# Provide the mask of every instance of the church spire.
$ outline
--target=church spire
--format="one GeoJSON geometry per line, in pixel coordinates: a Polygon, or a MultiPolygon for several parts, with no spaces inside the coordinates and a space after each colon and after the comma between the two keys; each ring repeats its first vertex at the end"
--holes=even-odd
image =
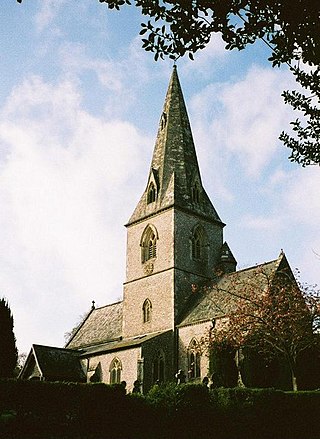
{"type": "Polygon", "coordinates": [[[146,189],[129,221],[130,224],[152,215],[164,209],[174,206],[222,223],[202,185],[200,173],[187,111],[177,72],[176,66],[174,65],[161,116],[146,189]]]}

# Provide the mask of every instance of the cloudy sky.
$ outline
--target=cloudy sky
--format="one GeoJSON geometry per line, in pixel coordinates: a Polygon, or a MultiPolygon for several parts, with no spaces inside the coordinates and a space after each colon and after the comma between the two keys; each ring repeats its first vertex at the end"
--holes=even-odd
{"type": "MultiPolygon", "coordinates": [[[[63,0],[26,0],[20,5],[13,0],[2,0],[0,11],[0,295],[7,298],[14,314],[17,343],[20,352],[28,352],[32,343],[63,346],[64,336],[90,308],[92,299],[99,306],[121,299],[125,270],[126,223],[144,189],[160,115],[172,67],[171,61],[154,62],[152,56],[142,50],[138,35],[141,18],[133,8],[126,7],[121,13],[110,11],[97,0],[74,2],[63,0]]],[[[320,226],[319,167],[301,168],[287,160],[289,153],[276,138],[294,117],[282,102],[281,91],[295,87],[287,69],[272,69],[267,61],[268,51],[261,43],[241,52],[226,52],[220,38],[213,38],[208,47],[191,61],[183,60],[178,63],[178,70],[190,117],[204,184],[222,220],[226,223],[225,236],[241,268],[274,259],[284,250],[292,267],[300,268],[302,281],[319,283],[320,226]]]]}

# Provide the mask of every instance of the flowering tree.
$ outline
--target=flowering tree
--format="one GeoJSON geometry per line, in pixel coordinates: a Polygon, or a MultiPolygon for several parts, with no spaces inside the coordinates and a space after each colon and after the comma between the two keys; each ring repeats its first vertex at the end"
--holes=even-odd
{"type": "Polygon", "coordinates": [[[313,287],[309,287],[300,284],[296,281],[289,268],[273,272],[262,266],[247,272],[245,278],[242,274],[233,273],[227,289],[222,286],[217,285],[217,293],[224,296],[224,307],[227,303],[229,310],[224,321],[210,332],[208,343],[212,347],[218,343],[228,343],[238,351],[245,346],[253,349],[266,358],[278,357],[285,361],[291,371],[292,390],[297,390],[297,360],[301,354],[311,348],[318,347],[318,332],[320,324],[320,292],[313,287]]]}

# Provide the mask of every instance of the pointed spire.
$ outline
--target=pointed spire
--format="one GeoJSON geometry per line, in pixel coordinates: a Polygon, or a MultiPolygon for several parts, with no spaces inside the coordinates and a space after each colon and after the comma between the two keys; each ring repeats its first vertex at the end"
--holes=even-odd
{"type": "Polygon", "coordinates": [[[206,193],[202,185],[200,173],[187,111],[177,72],[176,64],[174,65],[161,116],[146,189],[132,216],[129,221],[130,224],[171,206],[179,207],[221,223],[220,219],[206,193]]]}

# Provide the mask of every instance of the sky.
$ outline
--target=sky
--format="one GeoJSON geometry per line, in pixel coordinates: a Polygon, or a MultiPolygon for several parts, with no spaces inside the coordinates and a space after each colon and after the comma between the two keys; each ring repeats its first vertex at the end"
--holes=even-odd
{"type": "MultiPolygon", "coordinates": [[[[28,352],[33,343],[54,346],[64,346],[66,335],[90,309],[92,300],[102,306],[122,299],[122,285],[125,279],[126,224],[145,188],[158,125],[173,64],[168,60],[155,62],[152,55],[143,51],[139,35],[141,16],[132,6],[118,12],[109,10],[97,0],[70,1],[66,0],[25,0],[20,4],[13,0],[2,0],[0,11],[0,296],[7,299],[14,317],[14,329],[19,353],[28,352]]],[[[204,186],[224,224],[224,236],[238,262],[238,269],[276,259],[283,248],[293,270],[298,267],[302,281],[312,284],[319,282],[320,250],[320,175],[318,166],[302,168],[288,160],[290,151],[279,142],[278,136],[297,117],[283,102],[281,91],[295,88],[294,80],[286,68],[274,69],[267,60],[270,52],[261,42],[241,51],[226,51],[220,37],[214,36],[205,50],[196,54],[195,61],[179,60],[177,67],[191,123],[204,186]]]]}

